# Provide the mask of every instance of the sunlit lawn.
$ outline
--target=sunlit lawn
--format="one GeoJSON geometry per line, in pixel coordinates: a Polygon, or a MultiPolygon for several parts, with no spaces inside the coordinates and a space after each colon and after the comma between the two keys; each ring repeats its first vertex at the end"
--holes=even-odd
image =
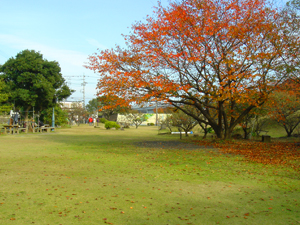
{"type": "Polygon", "coordinates": [[[124,224],[152,224],[265,224],[300,224],[300,209],[299,172],[291,168],[245,161],[242,156],[220,153],[216,150],[208,148],[190,149],[166,148],[164,141],[179,141],[179,136],[158,135],[157,127],[147,127],[131,128],[124,131],[118,130],[108,130],[83,125],[69,129],[59,129],[55,133],[8,135],[0,135],[0,175],[1,181],[0,204],[0,224],[124,224]],[[152,141],[162,141],[161,148],[152,148],[137,143],[152,141]]]}

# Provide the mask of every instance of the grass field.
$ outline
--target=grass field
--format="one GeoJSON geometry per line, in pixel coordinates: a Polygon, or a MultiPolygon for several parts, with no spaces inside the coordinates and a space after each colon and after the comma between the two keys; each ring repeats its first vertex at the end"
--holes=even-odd
{"type": "MultiPolygon", "coordinates": [[[[7,135],[0,135],[0,176],[1,180],[0,201],[0,224],[114,224],[118,225],[165,224],[262,224],[266,225],[289,224],[300,224],[300,179],[299,170],[288,166],[263,164],[245,160],[244,156],[221,153],[218,149],[201,147],[185,148],[180,145],[168,145],[169,141],[177,143],[179,136],[159,135],[156,127],[143,127],[120,130],[108,130],[82,125],[68,129],[58,129],[55,133],[7,135]]],[[[182,141],[191,141],[185,137],[182,141]]],[[[299,164],[297,157],[294,163],[299,164]]]]}

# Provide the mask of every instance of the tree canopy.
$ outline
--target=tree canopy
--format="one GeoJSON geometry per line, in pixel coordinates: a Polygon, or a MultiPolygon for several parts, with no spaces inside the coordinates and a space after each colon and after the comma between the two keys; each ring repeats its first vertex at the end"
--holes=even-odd
{"type": "Polygon", "coordinates": [[[5,91],[5,83],[2,78],[1,80],[0,78],[0,114],[3,111],[7,111],[7,108],[1,104],[3,104],[3,102],[6,102],[9,96],[10,95],[6,92],[5,91]]]}
{"type": "Polygon", "coordinates": [[[88,113],[93,114],[96,110],[96,113],[99,109],[100,104],[98,98],[93,98],[95,99],[90,100],[86,106],[85,106],[88,113]]]}
{"type": "Polygon", "coordinates": [[[138,22],[132,26],[132,33],[125,37],[127,44],[127,49],[117,48],[101,51],[89,57],[89,63],[88,68],[100,74],[100,79],[98,84],[99,94],[114,95],[118,96],[127,103],[134,102],[138,103],[153,100],[164,100],[191,116],[199,122],[207,124],[212,127],[219,138],[228,138],[233,130],[252,109],[264,103],[272,91],[282,80],[287,75],[287,71],[283,70],[283,64],[293,63],[298,53],[291,50],[299,40],[299,36],[289,36],[289,42],[282,40],[287,38],[284,31],[287,25],[276,9],[267,4],[265,0],[188,0],[171,2],[169,7],[158,6],[153,17],[148,17],[146,23],[138,22]],[[203,116],[185,110],[184,105],[189,105],[197,109],[203,116]],[[240,105],[247,102],[247,106],[241,110],[240,105]]]}
{"type": "Polygon", "coordinates": [[[300,10],[300,0],[290,0],[292,1],[287,2],[287,6],[292,8],[296,10],[300,10]]]}
{"type": "Polygon", "coordinates": [[[300,123],[300,98],[299,100],[300,94],[300,85],[292,81],[294,80],[289,80],[283,84],[278,87],[277,90],[272,93],[268,102],[267,103],[269,116],[285,129],[288,137],[292,136],[293,132],[300,123]]]}
{"type": "Polygon", "coordinates": [[[7,100],[8,98],[8,93],[3,92],[3,91],[5,84],[3,80],[1,78],[0,81],[0,103],[1,103],[7,100]]]}
{"type": "Polygon", "coordinates": [[[86,108],[89,113],[93,113],[96,111],[100,111],[100,113],[104,118],[109,119],[113,114],[122,113],[123,113],[130,109],[130,106],[123,101],[125,100],[120,99],[118,96],[114,95],[103,95],[89,101],[87,105],[86,104],[86,108]],[[122,104],[119,103],[122,102],[122,104]],[[110,107],[113,106],[115,107],[110,107]]]}
{"type": "Polygon", "coordinates": [[[6,84],[10,93],[9,101],[13,103],[18,108],[23,108],[24,111],[28,111],[34,107],[36,111],[42,111],[42,110],[53,106],[57,100],[59,101],[70,96],[73,91],[67,86],[61,73],[61,69],[58,62],[45,60],[42,54],[33,50],[23,50],[14,57],[10,58],[5,64],[0,67],[0,72],[2,72],[6,84]]]}

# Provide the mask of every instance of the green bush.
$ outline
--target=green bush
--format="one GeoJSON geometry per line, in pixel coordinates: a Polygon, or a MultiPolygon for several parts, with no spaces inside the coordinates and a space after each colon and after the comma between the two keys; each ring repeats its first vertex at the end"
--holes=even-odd
{"type": "Polygon", "coordinates": [[[120,125],[113,121],[106,121],[105,124],[105,128],[108,129],[114,128],[119,129],[120,127],[120,125]]]}
{"type": "Polygon", "coordinates": [[[104,125],[107,121],[108,123],[108,120],[104,118],[101,118],[100,121],[100,123],[104,123],[104,125]]]}

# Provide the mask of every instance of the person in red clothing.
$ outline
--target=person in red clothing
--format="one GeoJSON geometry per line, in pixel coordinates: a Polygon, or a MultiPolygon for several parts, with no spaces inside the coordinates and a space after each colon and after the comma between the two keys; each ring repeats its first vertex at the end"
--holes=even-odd
{"type": "Polygon", "coordinates": [[[89,125],[92,126],[93,124],[93,118],[91,116],[89,119],[89,125]]]}

